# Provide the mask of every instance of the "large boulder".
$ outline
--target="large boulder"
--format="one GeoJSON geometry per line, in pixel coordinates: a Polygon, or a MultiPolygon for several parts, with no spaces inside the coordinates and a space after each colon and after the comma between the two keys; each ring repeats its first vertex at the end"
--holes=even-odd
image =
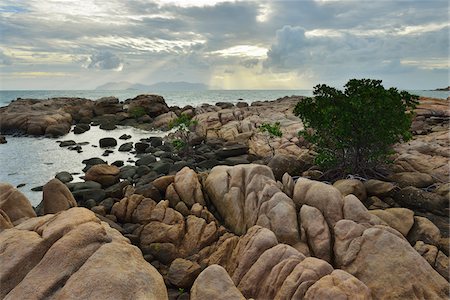
{"type": "Polygon", "coordinates": [[[281,181],[284,174],[287,173],[293,176],[300,174],[307,169],[310,165],[304,161],[294,156],[290,155],[277,154],[271,158],[268,165],[272,170],[274,174],[276,180],[281,181]]]}
{"type": "Polygon", "coordinates": [[[140,298],[151,299],[167,299],[167,292],[161,275],[149,264],[144,260],[140,251],[137,247],[130,245],[128,240],[118,232],[96,218],[95,214],[84,208],[72,208],[54,215],[48,215],[26,221],[17,228],[7,229],[0,233],[0,243],[2,247],[0,258],[2,265],[0,272],[0,281],[2,285],[0,297],[6,299],[23,299],[28,298],[32,295],[34,299],[50,298],[59,299],[85,299],[89,298],[102,299],[136,299],[140,298]]]}
{"type": "Polygon", "coordinates": [[[94,106],[94,111],[97,116],[107,114],[115,114],[122,111],[123,109],[123,105],[119,103],[119,99],[115,97],[103,97],[95,101],[94,106]]]}
{"type": "Polygon", "coordinates": [[[333,185],[333,186],[339,190],[343,196],[348,196],[346,195],[352,194],[356,196],[359,200],[363,202],[365,201],[367,197],[366,188],[365,188],[363,183],[360,181],[356,179],[344,179],[336,181],[333,185]]]}
{"type": "Polygon", "coordinates": [[[169,282],[176,287],[181,288],[190,288],[197,277],[200,273],[201,269],[200,265],[194,262],[180,258],[176,258],[171,264],[167,276],[169,282]]]}
{"type": "Polygon", "coordinates": [[[43,204],[44,214],[52,214],[78,206],[72,194],[68,188],[58,179],[54,178],[44,185],[43,190],[43,204]]]}
{"type": "Polygon", "coordinates": [[[304,204],[314,207],[320,210],[320,211],[331,228],[339,220],[343,219],[343,197],[340,191],[334,187],[321,182],[311,180],[304,178],[300,178],[295,185],[294,190],[293,200],[297,207],[300,207],[304,204]]]}
{"type": "Polygon", "coordinates": [[[120,169],[113,165],[102,164],[98,164],[93,166],[86,172],[85,179],[87,181],[92,181],[100,183],[104,187],[108,187],[118,182],[119,178],[120,169]]]}
{"type": "Polygon", "coordinates": [[[435,193],[427,192],[415,187],[409,186],[395,192],[394,196],[394,200],[398,203],[404,207],[425,211],[429,211],[442,216],[448,216],[449,210],[449,200],[444,197],[440,195],[435,193]]]}
{"type": "Polygon", "coordinates": [[[374,215],[378,217],[388,224],[391,227],[399,231],[402,235],[406,237],[414,223],[414,212],[408,209],[404,208],[390,208],[383,210],[370,210],[369,212],[374,215]]]}
{"type": "Polygon", "coordinates": [[[154,118],[162,114],[169,112],[169,108],[166,103],[163,97],[158,95],[150,95],[146,94],[144,95],[139,95],[135,98],[126,100],[125,102],[128,106],[128,112],[132,111],[137,108],[142,108],[150,117],[154,118]]]}
{"type": "Polygon", "coordinates": [[[205,182],[205,187],[210,199],[223,219],[226,226],[233,232],[240,235],[245,233],[249,228],[255,225],[259,225],[271,229],[280,241],[294,246],[299,241],[300,237],[298,227],[296,210],[294,204],[290,198],[283,193],[277,184],[270,168],[266,166],[251,164],[239,165],[233,167],[223,166],[217,166],[212,169],[205,182]]]}
{"type": "Polygon", "coordinates": [[[11,185],[6,183],[0,183],[0,208],[9,218],[12,223],[18,222],[22,219],[36,217],[36,214],[27,198],[17,189],[11,185]]]}
{"type": "Polygon", "coordinates": [[[350,220],[340,220],[334,227],[335,238],[334,251],[337,266],[355,276],[369,287],[373,299],[442,299],[448,297],[448,282],[435,271],[411,246],[398,232],[388,227],[379,225],[367,228],[350,220]]]}
{"type": "Polygon", "coordinates": [[[320,258],[328,262],[331,262],[332,249],[331,248],[331,235],[327,224],[321,212],[317,208],[306,205],[301,206],[300,214],[301,226],[302,230],[305,234],[308,245],[311,252],[313,256],[320,258]]]}
{"type": "Polygon", "coordinates": [[[190,294],[190,300],[209,300],[213,299],[230,300],[246,300],[242,294],[236,287],[228,274],[224,268],[215,264],[208,267],[202,271],[195,281],[192,287],[190,294]]]}
{"type": "Polygon", "coordinates": [[[414,186],[415,187],[420,188],[424,188],[429,186],[433,184],[434,180],[431,175],[425,173],[415,172],[399,172],[401,173],[396,173],[391,175],[389,178],[391,180],[398,183],[400,187],[414,186]]]}
{"type": "Polygon", "coordinates": [[[178,172],[173,179],[173,183],[169,184],[166,190],[166,198],[170,201],[172,206],[175,207],[178,202],[181,201],[185,203],[189,209],[196,203],[198,203],[203,206],[206,204],[204,198],[203,194],[202,187],[199,181],[198,176],[193,170],[188,167],[185,167],[178,172]]]}

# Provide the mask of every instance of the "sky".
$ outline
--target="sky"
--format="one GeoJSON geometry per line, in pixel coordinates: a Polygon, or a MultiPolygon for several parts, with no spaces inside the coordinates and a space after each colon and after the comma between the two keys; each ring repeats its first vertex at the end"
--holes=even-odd
{"type": "Polygon", "coordinates": [[[127,81],[133,83],[150,84],[165,81],[184,81],[205,84],[214,89],[312,89],[315,85],[323,83],[340,88],[351,78],[382,79],[385,86],[393,86],[403,89],[433,89],[449,85],[449,1],[385,1],[332,1],[328,0],[288,1],[241,1],[195,0],[180,1],[112,0],[1,0],[0,5],[0,89],[91,89],[108,82],[127,81]]]}

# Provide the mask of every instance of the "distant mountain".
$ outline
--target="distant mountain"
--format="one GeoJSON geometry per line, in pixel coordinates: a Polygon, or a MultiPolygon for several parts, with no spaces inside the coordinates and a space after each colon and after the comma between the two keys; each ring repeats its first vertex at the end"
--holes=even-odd
{"type": "Polygon", "coordinates": [[[200,83],[178,82],[159,82],[154,84],[148,85],[137,83],[132,83],[124,81],[119,82],[109,82],[97,87],[96,90],[135,90],[151,92],[152,91],[190,91],[207,90],[208,86],[204,84],[200,83]]]}
{"type": "Polygon", "coordinates": [[[435,91],[450,91],[450,86],[446,86],[448,87],[440,88],[435,89],[435,91]]]}

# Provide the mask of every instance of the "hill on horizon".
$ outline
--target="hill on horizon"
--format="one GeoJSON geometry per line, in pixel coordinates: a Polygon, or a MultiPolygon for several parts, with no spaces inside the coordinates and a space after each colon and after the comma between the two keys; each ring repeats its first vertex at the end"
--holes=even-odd
{"type": "Polygon", "coordinates": [[[94,90],[131,90],[154,91],[189,91],[208,90],[208,86],[202,83],[193,83],[181,81],[179,82],[159,82],[154,84],[148,85],[143,84],[139,83],[132,83],[125,81],[118,82],[109,82],[99,86],[94,90]]]}

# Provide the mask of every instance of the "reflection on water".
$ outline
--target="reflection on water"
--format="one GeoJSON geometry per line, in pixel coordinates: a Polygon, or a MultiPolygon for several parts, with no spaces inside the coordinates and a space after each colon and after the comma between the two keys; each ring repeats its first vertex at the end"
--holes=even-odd
{"type": "Polygon", "coordinates": [[[142,138],[147,138],[151,136],[164,136],[166,133],[158,132],[150,132],[128,127],[121,127],[112,131],[106,131],[102,130],[97,127],[90,127],[92,129],[82,134],[76,135],[71,132],[65,136],[55,139],[40,137],[17,137],[7,136],[7,143],[0,145],[0,182],[6,182],[16,186],[20,184],[26,184],[18,189],[27,196],[34,207],[42,200],[42,192],[32,192],[31,188],[42,185],[54,177],[57,172],[66,171],[72,173],[81,173],[78,175],[74,175],[74,181],[82,181],[77,177],[84,175],[81,170],[85,167],[81,162],[82,160],[94,157],[99,157],[108,162],[111,163],[117,160],[123,160],[126,165],[129,158],[134,159],[134,155],[127,152],[118,152],[117,149],[122,143],[129,142],[137,142],[142,138]],[[119,144],[115,147],[111,148],[115,152],[106,157],[101,156],[105,150],[98,147],[93,147],[93,145],[98,146],[99,139],[105,137],[115,137],[119,144]],[[83,152],[79,153],[60,147],[58,141],[63,140],[73,140],[78,143],[86,142],[90,144],[82,146],[83,152]],[[133,137],[128,140],[119,140],[118,138],[123,134],[128,134],[133,137]]]}

